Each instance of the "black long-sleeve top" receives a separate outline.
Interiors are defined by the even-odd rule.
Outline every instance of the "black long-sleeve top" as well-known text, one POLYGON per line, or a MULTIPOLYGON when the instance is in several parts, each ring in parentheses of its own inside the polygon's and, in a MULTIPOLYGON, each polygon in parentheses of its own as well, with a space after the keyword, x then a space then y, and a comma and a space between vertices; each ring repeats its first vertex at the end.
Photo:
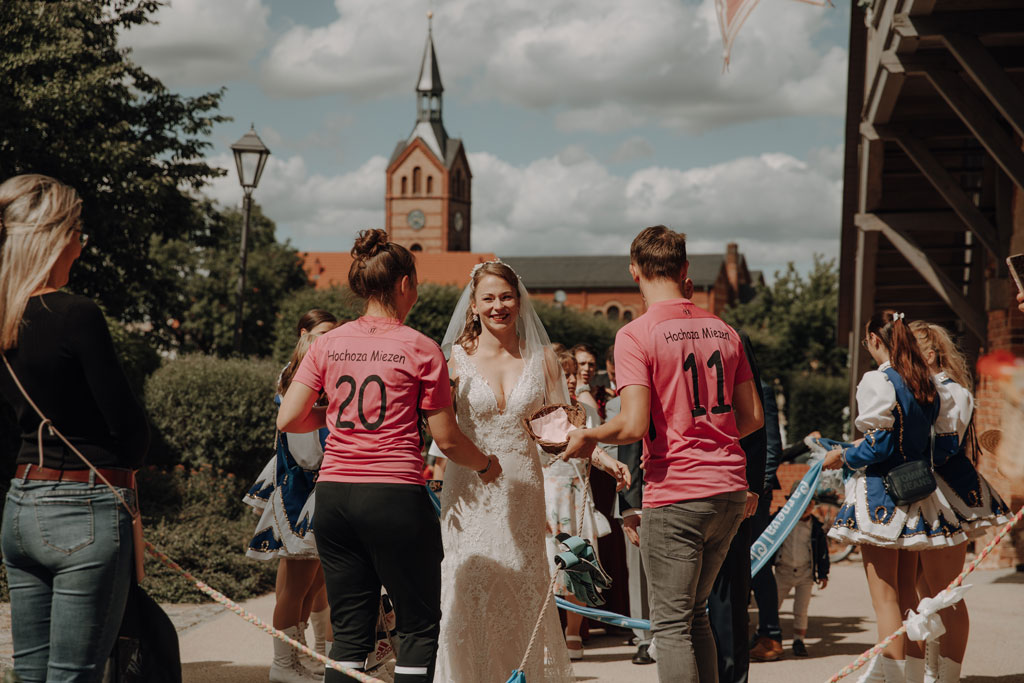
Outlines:
MULTIPOLYGON (((761 428, 741 439, 739 443, 746 456, 746 475, 748 486, 748 490, 760 496, 764 493, 768 438, 766 429, 763 425, 761 428)), ((754 384, 757 389, 758 398, 764 405, 764 397, 758 364, 748 335, 740 330, 738 332, 742 342, 744 351, 752 372, 754 384)))
MULTIPOLYGON (((60 292, 31 297, 25 312, 17 346, 4 352, 14 371, 30 396, 52 423, 97 467, 137 468, 143 460, 149 447, 149 432, 145 413, 132 391, 118 360, 106 322, 98 306, 88 298, 60 292)), ((23 436, 16 463, 38 463, 37 430, 41 420, 19 391, 6 368, 0 363, 0 395, 13 406, 23 436)), ((44 431, 43 466, 59 469, 84 469, 87 465, 56 438, 44 431)))

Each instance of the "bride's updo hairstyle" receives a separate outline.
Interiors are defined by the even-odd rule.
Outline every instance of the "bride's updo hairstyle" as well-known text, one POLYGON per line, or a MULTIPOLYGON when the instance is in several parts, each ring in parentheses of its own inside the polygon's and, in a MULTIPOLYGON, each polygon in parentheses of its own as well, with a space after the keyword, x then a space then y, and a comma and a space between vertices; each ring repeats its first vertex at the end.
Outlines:
POLYGON ((403 276, 409 276, 410 280, 416 280, 415 260, 411 252, 404 247, 388 240, 387 233, 380 229, 362 230, 358 235, 351 252, 353 259, 348 276, 349 286, 356 295, 367 300, 374 299, 390 312, 394 310, 394 289, 403 276))
MULTIPOLYGON (((510 285, 518 300, 519 297, 519 281, 518 277, 511 267, 499 261, 488 261, 474 268, 471 278, 470 301, 474 301, 478 284, 485 275, 493 275, 499 277, 510 285)), ((466 310, 466 322, 462 332, 455 343, 470 351, 476 345, 476 341, 480 334, 482 324, 478 319, 474 320, 472 305, 466 310)))
POLYGON ((916 339, 909 326, 903 319, 903 315, 890 310, 885 310, 872 316, 866 326, 866 333, 877 335, 889 353, 892 367, 904 380, 916 400, 920 403, 931 403, 937 398, 937 392, 928 368, 916 339))

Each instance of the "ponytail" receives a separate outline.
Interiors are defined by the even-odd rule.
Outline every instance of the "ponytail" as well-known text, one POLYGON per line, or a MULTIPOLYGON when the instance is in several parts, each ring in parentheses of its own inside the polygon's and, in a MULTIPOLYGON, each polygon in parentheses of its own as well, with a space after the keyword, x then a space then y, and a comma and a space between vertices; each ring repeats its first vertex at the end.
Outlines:
POLYGON ((932 403, 936 398, 937 392, 929 370, 916 340, 908 325, 904 320, 904 314, 889 310, 873 315, 866 327, 866 333, 877 335, 889 353, 893 369, 900 375, 918 403, 932 403))

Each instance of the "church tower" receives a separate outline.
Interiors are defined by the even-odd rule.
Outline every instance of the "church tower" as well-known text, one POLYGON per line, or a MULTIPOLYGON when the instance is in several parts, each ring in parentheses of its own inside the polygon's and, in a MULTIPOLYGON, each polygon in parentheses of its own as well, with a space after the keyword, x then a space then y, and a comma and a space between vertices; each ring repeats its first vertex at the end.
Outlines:
POLYGON ((462 140, 448 137, 442 118, 443 90, 432 35, 432 13, 428 13, 428 34, 416 88, 417 108, 416 123, 409 137, 398 142, 386 170, 386 229, 390 239, 412 250, 435 253, 454 251, 470 251, 471 173, 462 140))

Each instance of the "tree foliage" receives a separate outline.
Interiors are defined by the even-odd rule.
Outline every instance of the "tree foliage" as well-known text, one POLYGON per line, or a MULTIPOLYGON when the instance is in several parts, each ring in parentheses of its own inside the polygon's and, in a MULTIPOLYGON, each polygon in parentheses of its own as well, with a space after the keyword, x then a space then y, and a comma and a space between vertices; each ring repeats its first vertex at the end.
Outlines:
POLYGON ((297 323, 300 317, 311 309, 318 308, 329 311, 337 317, 340 323, 358 318, 363 309, 363 302, 346 287, 334 287, 326 289, 316 289, 310 285, 293 291, 280 302, 275 319, 271 357, 282 364, 289 360, 297 342, 297 323))
POLYGON ((151 237, 187 239, 195 226, 195 213, 190 193, 221 172, 202 161, 212 124, 226 119, 215 114, 222 91, 187 98, 170 92, 133 62, 129 52, 117 46, 119 32, 146 22, 162 3, 157 0, 65 0, 57 3, 38 0, 3 0, 0 4, 0 180, 22 173, 49 174, 77 189, 83 200, 83 222, 91 242, 72 274, 70 289, 101 301, 111 314, 121 319, 141 320, 157 313, 149 248, 151 237))
POLYGON ((809 372, 835 376, 843 373, 847 363, 847 350, 837 344, 838 276, 835 262, 815 255, 814 266, 805 277, 790 263, 785 273, 777 273, 773 285, 759 289, 750 301, 729 307, 723 316, 731 325, 746 332, 750 336, 764 379, 783 378, 794 372, 809 372))
MULTIPOLYGON (((189 239, 152 237, 150 252, 154 272, 150 284, 162 319, 152 321, 153 334, 162 346, 188 353, 197 352, 227 355, 232 352, 239 269, 239 252, 243 215, 238 209, 220 210, 208 200, 195 204, 195 223, 200 226, 189 239)), ((275 328, 281 301, 290 293, 305 286, 308 282, 297 253, 289 244, 276 242, 274 223, 263 215, 258 205, 253 205, 248 241, 249 245, 243 325, 243 355, 270 355, 275 343, 275 328)))

